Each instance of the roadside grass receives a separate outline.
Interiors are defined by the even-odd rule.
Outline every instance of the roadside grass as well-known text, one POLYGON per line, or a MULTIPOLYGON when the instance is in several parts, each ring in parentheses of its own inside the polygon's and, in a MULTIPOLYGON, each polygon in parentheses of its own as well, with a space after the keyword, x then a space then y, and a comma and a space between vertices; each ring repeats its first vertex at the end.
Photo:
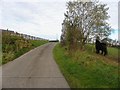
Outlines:
MULTIPOLYGON (((3 53, 2 58, 2 62, 0 64, 5 64, 19 57, 32 49, 33 49, 46 43, 48 43, 48 41, 46 40, 30 40, 30 44, 32 44, 28 47, 23 48, 18 51, 14 50, 16 51, 8 51, 7 53, 3 53)), ((12 46, 14 45, 10 45, 12 46)), ((13 48, 14 47, 12 47, 12 48, 13 48)))
MULTIPOLYGON (((94 53, 94 47, 95 46, 91 45, 86 46, 86 50, 84 51, 80 51, 74 52, 74 55, 72 56, 69 55, 65 49, 66 48, 61 47, 60 44, 57 44, 54 49, 53 51, 54 57, 57 63, 58 64, 61 71, 65 77, 67 81, 71 88, 116 88, 120 87, 118 85, 118 63, 112 63, 113 61, 108 59, 109 56, 105 57, 101 55, 98 55, 94 53), (107 58, 107 63, 106 61, 107 58)), ((110 53, 109 53, 111 57, 118 57, 113 53, 116 53, 117 50, 113 48, 110 48, 108 49, 110 53), (114 51, 111 51, 112 50, 114 51)))

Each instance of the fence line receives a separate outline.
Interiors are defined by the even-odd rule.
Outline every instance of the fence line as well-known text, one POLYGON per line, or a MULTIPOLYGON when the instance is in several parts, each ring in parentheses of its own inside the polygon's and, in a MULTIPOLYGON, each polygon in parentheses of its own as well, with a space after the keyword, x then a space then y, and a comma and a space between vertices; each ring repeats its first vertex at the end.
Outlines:
POLYGON ((25 34, 20 33, 10 30, 6 29, 8 30, 2 29, 0 29, 1 32, 2 30, 2 34, 7 33, 9 33, 11 35, 22 37, 25 39, 30 40, 48 40, 46 39, 45 39, 33 36, 25 34))

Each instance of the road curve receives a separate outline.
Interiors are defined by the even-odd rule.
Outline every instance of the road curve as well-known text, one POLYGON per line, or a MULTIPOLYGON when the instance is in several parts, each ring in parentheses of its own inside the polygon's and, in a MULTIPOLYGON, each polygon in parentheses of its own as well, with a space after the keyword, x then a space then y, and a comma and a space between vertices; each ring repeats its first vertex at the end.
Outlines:
POLYGON ((55 45, 55 43, 49 43, 44 45, 43 45, 32 50, 18 58, 17 59, 2 66, 2 88, 69 88, 69 86, 65 79, 61 73, 53 57, 52 51, 55 45))

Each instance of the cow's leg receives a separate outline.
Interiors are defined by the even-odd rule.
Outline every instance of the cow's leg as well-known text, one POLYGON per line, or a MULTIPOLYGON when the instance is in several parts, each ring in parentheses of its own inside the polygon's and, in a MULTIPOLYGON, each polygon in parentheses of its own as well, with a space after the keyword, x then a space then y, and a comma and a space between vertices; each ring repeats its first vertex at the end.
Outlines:
POLYGON ((107 48, 105 48, 104 52, 104 56, 107 55, 107 48))
POLYGON ((103 54, 103 52, 105 51, 101 50, 101 54, 103 54))

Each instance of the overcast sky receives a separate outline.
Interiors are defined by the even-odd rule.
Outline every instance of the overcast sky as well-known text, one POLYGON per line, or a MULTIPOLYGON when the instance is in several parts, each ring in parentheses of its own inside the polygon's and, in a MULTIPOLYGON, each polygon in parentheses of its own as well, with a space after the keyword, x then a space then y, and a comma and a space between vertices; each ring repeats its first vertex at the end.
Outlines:
MULTIPOLYGON (((5 29, 9 28, 7 29, 13 30, 17 32, 26 34, 36 36, 43 38, 50 39, 56 39, 60 37, 62 27, 61 24, 62 23, 64 18, 64 14, 66 10, 66 1, 70 1, 68 0, 0 0, 0 28, 5 29)), ((100 2, 108 4, 109 10, 108 12, 111 18, 110 17, 109 22, 112 28, 116 30, 110 37, 117 40, 118 36, 118 0, 99 0, 100 2)))

